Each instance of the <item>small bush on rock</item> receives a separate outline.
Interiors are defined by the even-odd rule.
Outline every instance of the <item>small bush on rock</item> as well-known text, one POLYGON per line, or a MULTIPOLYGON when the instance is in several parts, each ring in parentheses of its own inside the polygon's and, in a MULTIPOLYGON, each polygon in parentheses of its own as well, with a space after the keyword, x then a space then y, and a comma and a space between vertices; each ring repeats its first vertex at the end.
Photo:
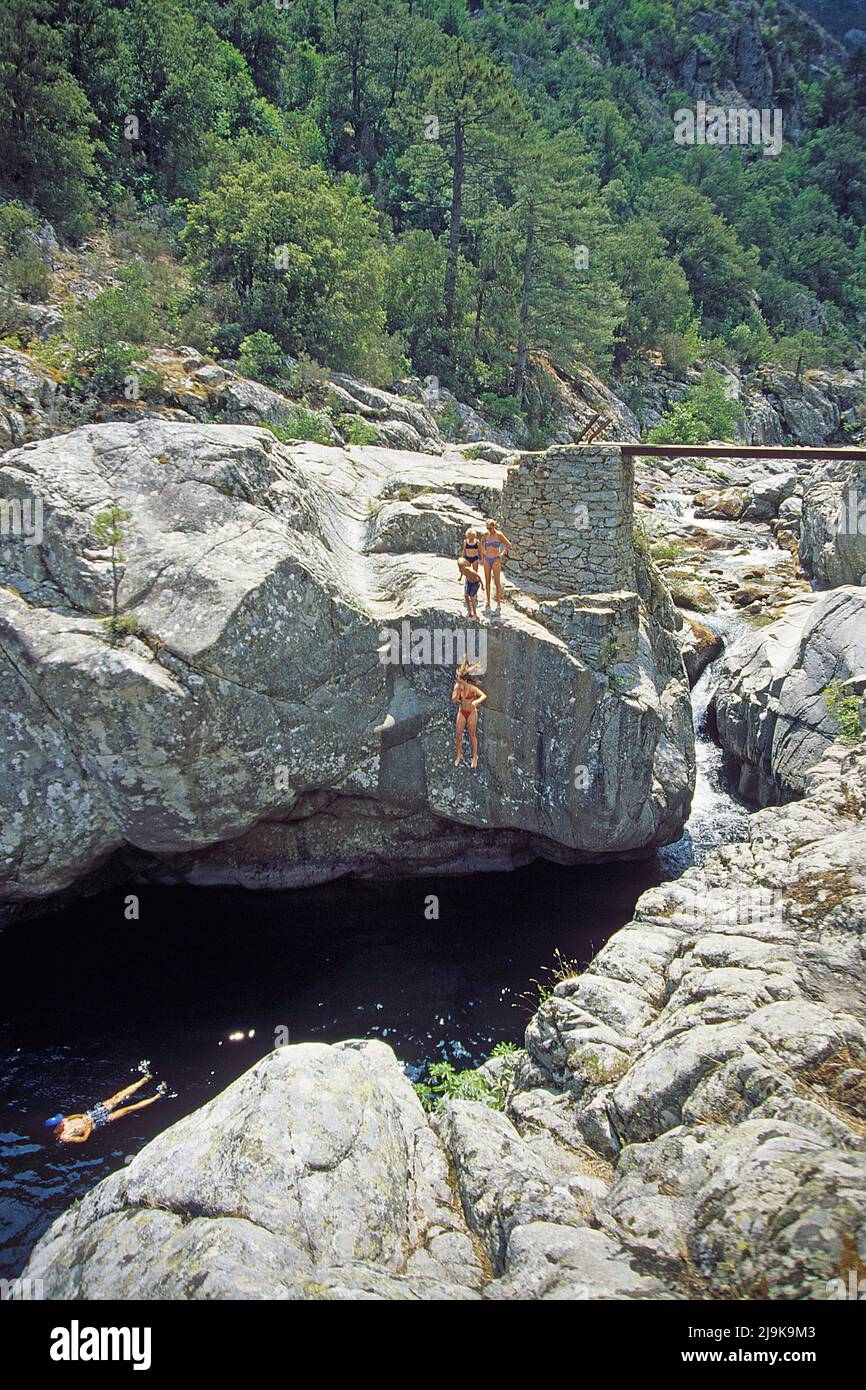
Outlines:
POLYGON ((836 723, 840 731, 839 736, 844 742, 855 744, 865 737, 860 721, 861 698, 858 694, 846 691, 841 681, 835 680, 828 685, 824 692, 824 698, 828 711, 836 723))

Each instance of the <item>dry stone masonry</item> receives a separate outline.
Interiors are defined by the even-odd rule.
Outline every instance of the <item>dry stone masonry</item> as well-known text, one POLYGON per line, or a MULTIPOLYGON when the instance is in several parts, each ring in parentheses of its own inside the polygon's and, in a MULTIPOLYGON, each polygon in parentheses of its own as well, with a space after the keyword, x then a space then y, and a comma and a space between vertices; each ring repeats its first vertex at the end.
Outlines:
POLYGON ((636 649, 639 616, 633 540, 633 464, 615 444, 564 445, 541 453, 524 453, 509 467, 503 491, 503 526, 513 544, 514 568, 522 583, 537 583, 556 594, 542 602, 541 611, 549 626, 593 666, 633 659, 636 649))

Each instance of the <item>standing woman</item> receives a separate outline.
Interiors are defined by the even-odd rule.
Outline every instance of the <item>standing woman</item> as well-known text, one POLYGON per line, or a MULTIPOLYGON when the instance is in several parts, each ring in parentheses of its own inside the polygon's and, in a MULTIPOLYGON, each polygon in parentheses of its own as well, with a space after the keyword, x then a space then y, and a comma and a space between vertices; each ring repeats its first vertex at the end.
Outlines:
POLYGON ((477 571, 480 558, 480 549, 477 534, 473 528, 469 528, 466 532, 461 552, 461 558, 470 564, 477 571))
POLYGON ((491 587, 491 574, 495 582, 497 612, 501 611, 501 565, 510 552, 510 541, 497 527, 496 522, 489 518, 486 522, 486 529, 481 540, 486 596, 486 608, 490 609, 491 587))
POLYGON ((462 761, 463 751, 463 733, 465 728, 469 735, 472 756, 471 767, 477 769, 478 759, 477 726, 478 718, 478 706, 488 697, 471 679, 478 671, 478 663, 469 663, 465 658, 458 667, 451 699, 451 703, 458 703, 458 710, 456 720, 456 746, 457 756, 453 766, 459 766, 462 761))

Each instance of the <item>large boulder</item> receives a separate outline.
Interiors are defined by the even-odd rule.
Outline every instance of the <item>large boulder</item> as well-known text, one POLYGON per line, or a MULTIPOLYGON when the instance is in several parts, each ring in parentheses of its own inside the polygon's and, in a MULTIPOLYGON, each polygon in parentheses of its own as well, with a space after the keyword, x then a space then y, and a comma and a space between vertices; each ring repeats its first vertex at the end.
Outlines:
POLYGON ((804 493, 799 550, 801 564, 821 587, 866 583, 866 469, 839 463, 818 467, 807 483, 804 493))
POLYGON ((291 1299, 462 1299, 474 1297, 485 1273, 450 1187, 447 1160, 406 1077, 387 1045, 375 1041, 283 1047, 269 1054, 220 1095, 151 1142, 131 1163, 102 1182, 52 1227, 32 1255, 30 1266, 48 1298, 291 1299))
MULTIPOLYGON (((289 432, 297 420, 299 408, 298 404, 262 383, 241 377, 234 377, 223 385, 219 399, 225 421, 231 423, 257 425, 262 424, 271 424, 289 432)), ((342 443, 340 435, 327 415, 318 411, 316 418, 318 428, 323 431, 330 442, 337 444, 342 443)))
POLYGON ((797 378, 796 374, 777 367, 765 366, 747 378, 743 399, 746 410, 745 429, 748 443, 774 445, 790 443, 802 446, 820 446, 844 437, 844 431, 861 429, 860 406, 863 382, 855 372, 808 372, 808 379, 797 378))
POLYGON ((804 794, 810 771, 841 733, 826 697, 829 684, 866 677, 866 590, 848 587, 821 594, 804 595, 791 602, 776 623, 748 635, 725 654, 714 699, 719 740, 738 768, 741 793, 764 805, 804 794))
POLYGON ((265 429, 152 421, 89 427, 8 453, 0 466, 0 496, 42 500, 45 532, 35 545, 13 536, 0 556, 0 808, 0 892, 7 901, 37 900, 74 883, 122 850, 121 863, 158 878, 292 887, 349 872, 379 874, 514 866, 540 854, 575 863, 641 851, 680 837, 693 780, 693 738, 684 669, 667 617, 643 605, 630 659, 600 670, 550 624, 538 602, 505 606, 502 618, 468 630, 453 556, 443 554, 473 516, 480 522, 503 487, 501 465, 368 447, 283 446, 265 429), (452 767, 451 682, 461 643, 485 665, 480 768, 452 767), (112 646, 103 620, 112 612, 112 560, 93 523, 113 502, 129 513, 118 569, 120 608, 134 633, 112 646), (405 491, 415 504, 394 511, 405 491))

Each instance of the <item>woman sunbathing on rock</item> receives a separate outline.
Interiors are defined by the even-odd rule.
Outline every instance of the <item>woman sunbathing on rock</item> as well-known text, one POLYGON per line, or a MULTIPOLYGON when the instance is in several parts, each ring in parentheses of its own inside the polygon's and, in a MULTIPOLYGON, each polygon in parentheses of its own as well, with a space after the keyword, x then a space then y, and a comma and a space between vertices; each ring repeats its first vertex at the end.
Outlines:
POLYGON ((469 679, 479 671, 478 663, 469 663, 465 658, 458 668, 451 699, 452 703, 459 703, 456 721, 456 740, 457 756, 453 766, 459 766, 462 761, 463 751, 463 735, 464 729, 468 730, 472 755, 471 767, 476 769, 478 762, 477 727, 478 717, 478 707, 488 697, 469 679))
POLYGON ((486 596, 486 608, 490 609, 491 587, 491 575, 495 581, 497 613, 501 607, 501 566, 510 552, 510 541, 497 527, 495 521, 488 519, 486 523, 487 529, 484 533, 481 540, 486 596))
POLYGON ((165 1097, 174 1098, 175 1093, 170 1093, 166 1083, 160 1083, 156 1088, 157 1094, 135 1103, 118 1109, 122 1101, 133 1094, 153 1078, 149 1070, 150 1062, 144 1061, 138 1065, 143 1074, 140 1080, 121 1090, 104 1102, 99 1102, 86 1112, 69 1116, 55 1115, 45 1122, 47 1128, 51 1128, 60 1142, 84 1143, 89 1139, 93 1131, 137 1110, 144 1108, 165 1097))

